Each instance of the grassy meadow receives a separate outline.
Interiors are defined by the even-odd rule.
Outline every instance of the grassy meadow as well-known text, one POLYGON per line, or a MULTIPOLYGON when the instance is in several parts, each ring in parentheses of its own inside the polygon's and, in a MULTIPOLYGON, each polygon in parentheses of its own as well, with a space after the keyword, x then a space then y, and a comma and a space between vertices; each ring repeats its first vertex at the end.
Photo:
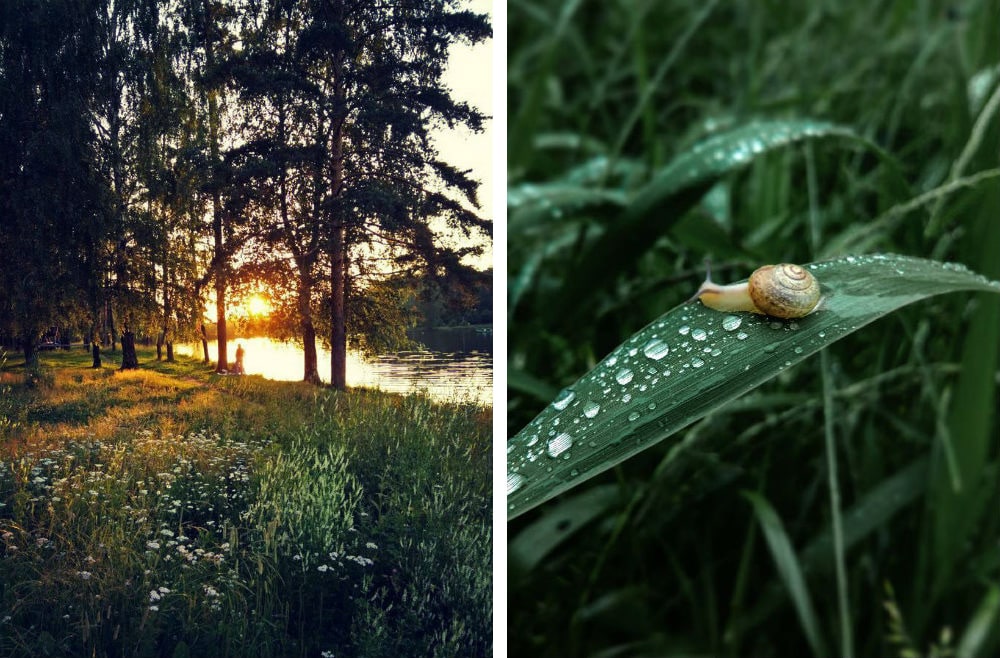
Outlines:
POLYGON ((176 363, 156 362, 149 350, 139 350, 141 370, 118 371, 114 354, 105 354, 104 369, 92 371, 88 354, 77 346, 70 352, 43 352, 39 370, 28 374, 10 353, 0 373, 0 656, 483 656, 491 654, 490 409, 470 404, 436 404, 425 398, 354 389, 344 393, 253 377, 218 377, 201 363, 180 357, 176 363))

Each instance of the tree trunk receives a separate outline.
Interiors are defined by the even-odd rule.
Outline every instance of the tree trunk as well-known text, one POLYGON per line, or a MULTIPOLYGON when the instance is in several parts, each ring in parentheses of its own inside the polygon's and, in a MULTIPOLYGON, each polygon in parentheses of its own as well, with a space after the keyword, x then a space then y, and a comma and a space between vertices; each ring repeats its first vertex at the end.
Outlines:
POLYGON ((203 350, 203 360, 206 364, 210 362, 208 347, 207 332, 204 323, 202 323, 200 328, 201 332, 201 339, 203 350))
POLYGON ((109 301, 106 307, 106 324, 108 333, 111 352, 114 352, 117 340, 117 333, 114 321, 114 317, 112 307, 109 301))
MULTIPOLYGON (((216 373, 224 373, 228 371, 227 345, 227 329, 225 312, 228 264, 225 249, 224 213, 221 204, 221 196, 217 180, 213 180, 212 193, 212 213, 215 265, 215 278, 218 357, 216 367, 216 373)), ((207 90, 210 163, 213 179, 218 178, 220 161, 219 148, 220 122, 217 91, 213 88, 207 90)), ((205 35, 205 46, 206 68, 213 71, 215 64, 213 14, 208 0, 203 0, 205 35)))
MULTIPOLYGON (((346 226, 342 211, 338 210, 331 227, 329 239, 329 254, 331 270, 331 289, 330 293, 331 325, 330 345, 331 353, 331 385, 337 390, 346 390, 346 333, 345 300, 346 295, 345 276, 347 263, 346 226)), ((338 125, 334 127, 330 149, 331 167, 331 192, 336 197, 342 196, 344 189, 344 124, 347 117, 341 117, 338 125)), ((342 69, 338 67, 335 96, 339 104, 345 101, 346 89, 342 77, 342 69)), ((337 4, 338 13, 343 9, 337 4)))
POLYGON ((90 339, 92 359, 92 368, 97 369, 101 368, 102 366, 99 343, 98 328, 96 322, 94 322, 91 327, 90 335, 90 339))
POLYGON ((139 367, 135 346, 135 335, 127 325, 121 336, 122 352, 122 361, 121 370, 130 369, 135 369, 139 367))
POLYGON ((163 343, 165 339, 165 335, 166 331, 165 330, 157 335, 156 346, 156 360, 161 362, 162 358, 162 349, 163 343))
POLYGON ((343 391, 346 387, 346 341, 345 302, 345 228, 343 222, 338 220, 331 231, 330 244, 331 272, 331 385, 335 388, 343 391))
POLYGON ((316 334, 311 312, 312 281, 305 277, 300 277, 298 296, 298 309, 303 339, 304 355, 304 376, 303 381, 320 385, 321 381, 318 372, 318 358, 316 346, 316 334))
POLYGON ((216 373, 224 373, 228 371, 227 347, 227 329, 226 324, 225 301, 226 288, 224 278, 220 271, 216 276, 216 292, 217 302, 216 306, 217 314, 217 334, 218 356, 216 367, 216 373))
POLYGON ((25 358, 25 367, 26 373, 38 366, 38 354, 36 348, 36 338, 31 331, 25 331, 23 335, 22 342, 23 353, 25 358))
POLYGON ((173 345, 173 340, 166 340, 166 361, 172 363, 176 360, 174 358, 173 345))

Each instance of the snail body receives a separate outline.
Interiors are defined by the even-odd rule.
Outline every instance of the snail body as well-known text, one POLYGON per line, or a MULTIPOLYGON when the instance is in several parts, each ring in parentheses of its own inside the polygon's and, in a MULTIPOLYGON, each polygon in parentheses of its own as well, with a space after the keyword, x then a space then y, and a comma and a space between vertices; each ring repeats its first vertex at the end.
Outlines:
POLYGON ((787 319, 804 317, 816 309, 821 297, 820 287, 814 276, 803 267, 793 264, 764 265, 753 272, 747 282, 728 285, 717 285, 708 276, 695 295, 706 306, 715 310, 731 312, 745 311, 768 315, 776 318, 787 319))

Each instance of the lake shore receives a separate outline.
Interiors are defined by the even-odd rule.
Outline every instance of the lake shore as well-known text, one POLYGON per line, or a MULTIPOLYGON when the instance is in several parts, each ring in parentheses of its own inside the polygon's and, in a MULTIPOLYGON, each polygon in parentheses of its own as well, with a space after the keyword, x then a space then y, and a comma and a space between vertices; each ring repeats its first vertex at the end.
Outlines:
MULTIPOLYGON (((436 341, 427 351, 414 351, 366 356, 352 350, 347 353, 347 387, 375 388, 394 393, 424 393, 436 400, 444 402, 472 401, 492 405, 492 357, 488 351, 464 351, 471 344, 461 337, 474 332, 465 330, 445 339, 441 338, 443 331, 435 331, 436 341)), ((245 372, 280 381, 301 381, 304 371, 302 346, 292 341, 284 341, 263 337, 234 338, 229 341, 229 355, 231 361, 238 346, 245 347, 245 372)), ((317 345, 319 375, 324 382, 330 381, 330 354, 322 345, 317 345)), ((185 343, 175 346, 178 353, 200 359, 203 353, 201 343, 185 343)), ((209 342, 209 359, 217 359, 217 345, 209 342)), ((480 334, 475 347, 483 347, 483 338, 480 334)))
POLYGON ((44 353, 32 389, 10 354, 0 379, 0 655, 259 655, 487 655, 491 645, 490 408, 474 404, 440 404, 418 395, 404 396, 361 389, 339 392, 299 383, 215 375, 201 362, 181 357, 176 363, 155 362, 153 350, 140 348, 141 370, 90 369, 88 355, 80 349, 44 353))

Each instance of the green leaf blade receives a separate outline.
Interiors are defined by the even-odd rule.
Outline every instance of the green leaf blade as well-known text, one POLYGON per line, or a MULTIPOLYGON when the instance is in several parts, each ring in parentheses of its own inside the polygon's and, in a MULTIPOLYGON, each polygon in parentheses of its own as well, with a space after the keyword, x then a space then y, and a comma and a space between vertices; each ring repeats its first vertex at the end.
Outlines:
POLYGON ((933 295, 962 290, 980 290, 1000 293, 1000 285, 956 265, 896 255, 877 255, 839 259, 807 265, 822 285, 823 297, 818 311, 796 321, 780 321, 748 313, 725 314, 708 309, 696 301, 675 307, 630 338, 560 396, 508 442, 508 518, 512 518, 602 472, 663 439, 843 337, 898 308, 933 295))
POLYGON ((815 656, 819 657, 828 655, 820 631, 820 627, 797 556, 781 520, 777 513, 768 501, 758 493, 746 491, 742 493, 752 505, 779 575, 791 598, 804 633, 815 656))

